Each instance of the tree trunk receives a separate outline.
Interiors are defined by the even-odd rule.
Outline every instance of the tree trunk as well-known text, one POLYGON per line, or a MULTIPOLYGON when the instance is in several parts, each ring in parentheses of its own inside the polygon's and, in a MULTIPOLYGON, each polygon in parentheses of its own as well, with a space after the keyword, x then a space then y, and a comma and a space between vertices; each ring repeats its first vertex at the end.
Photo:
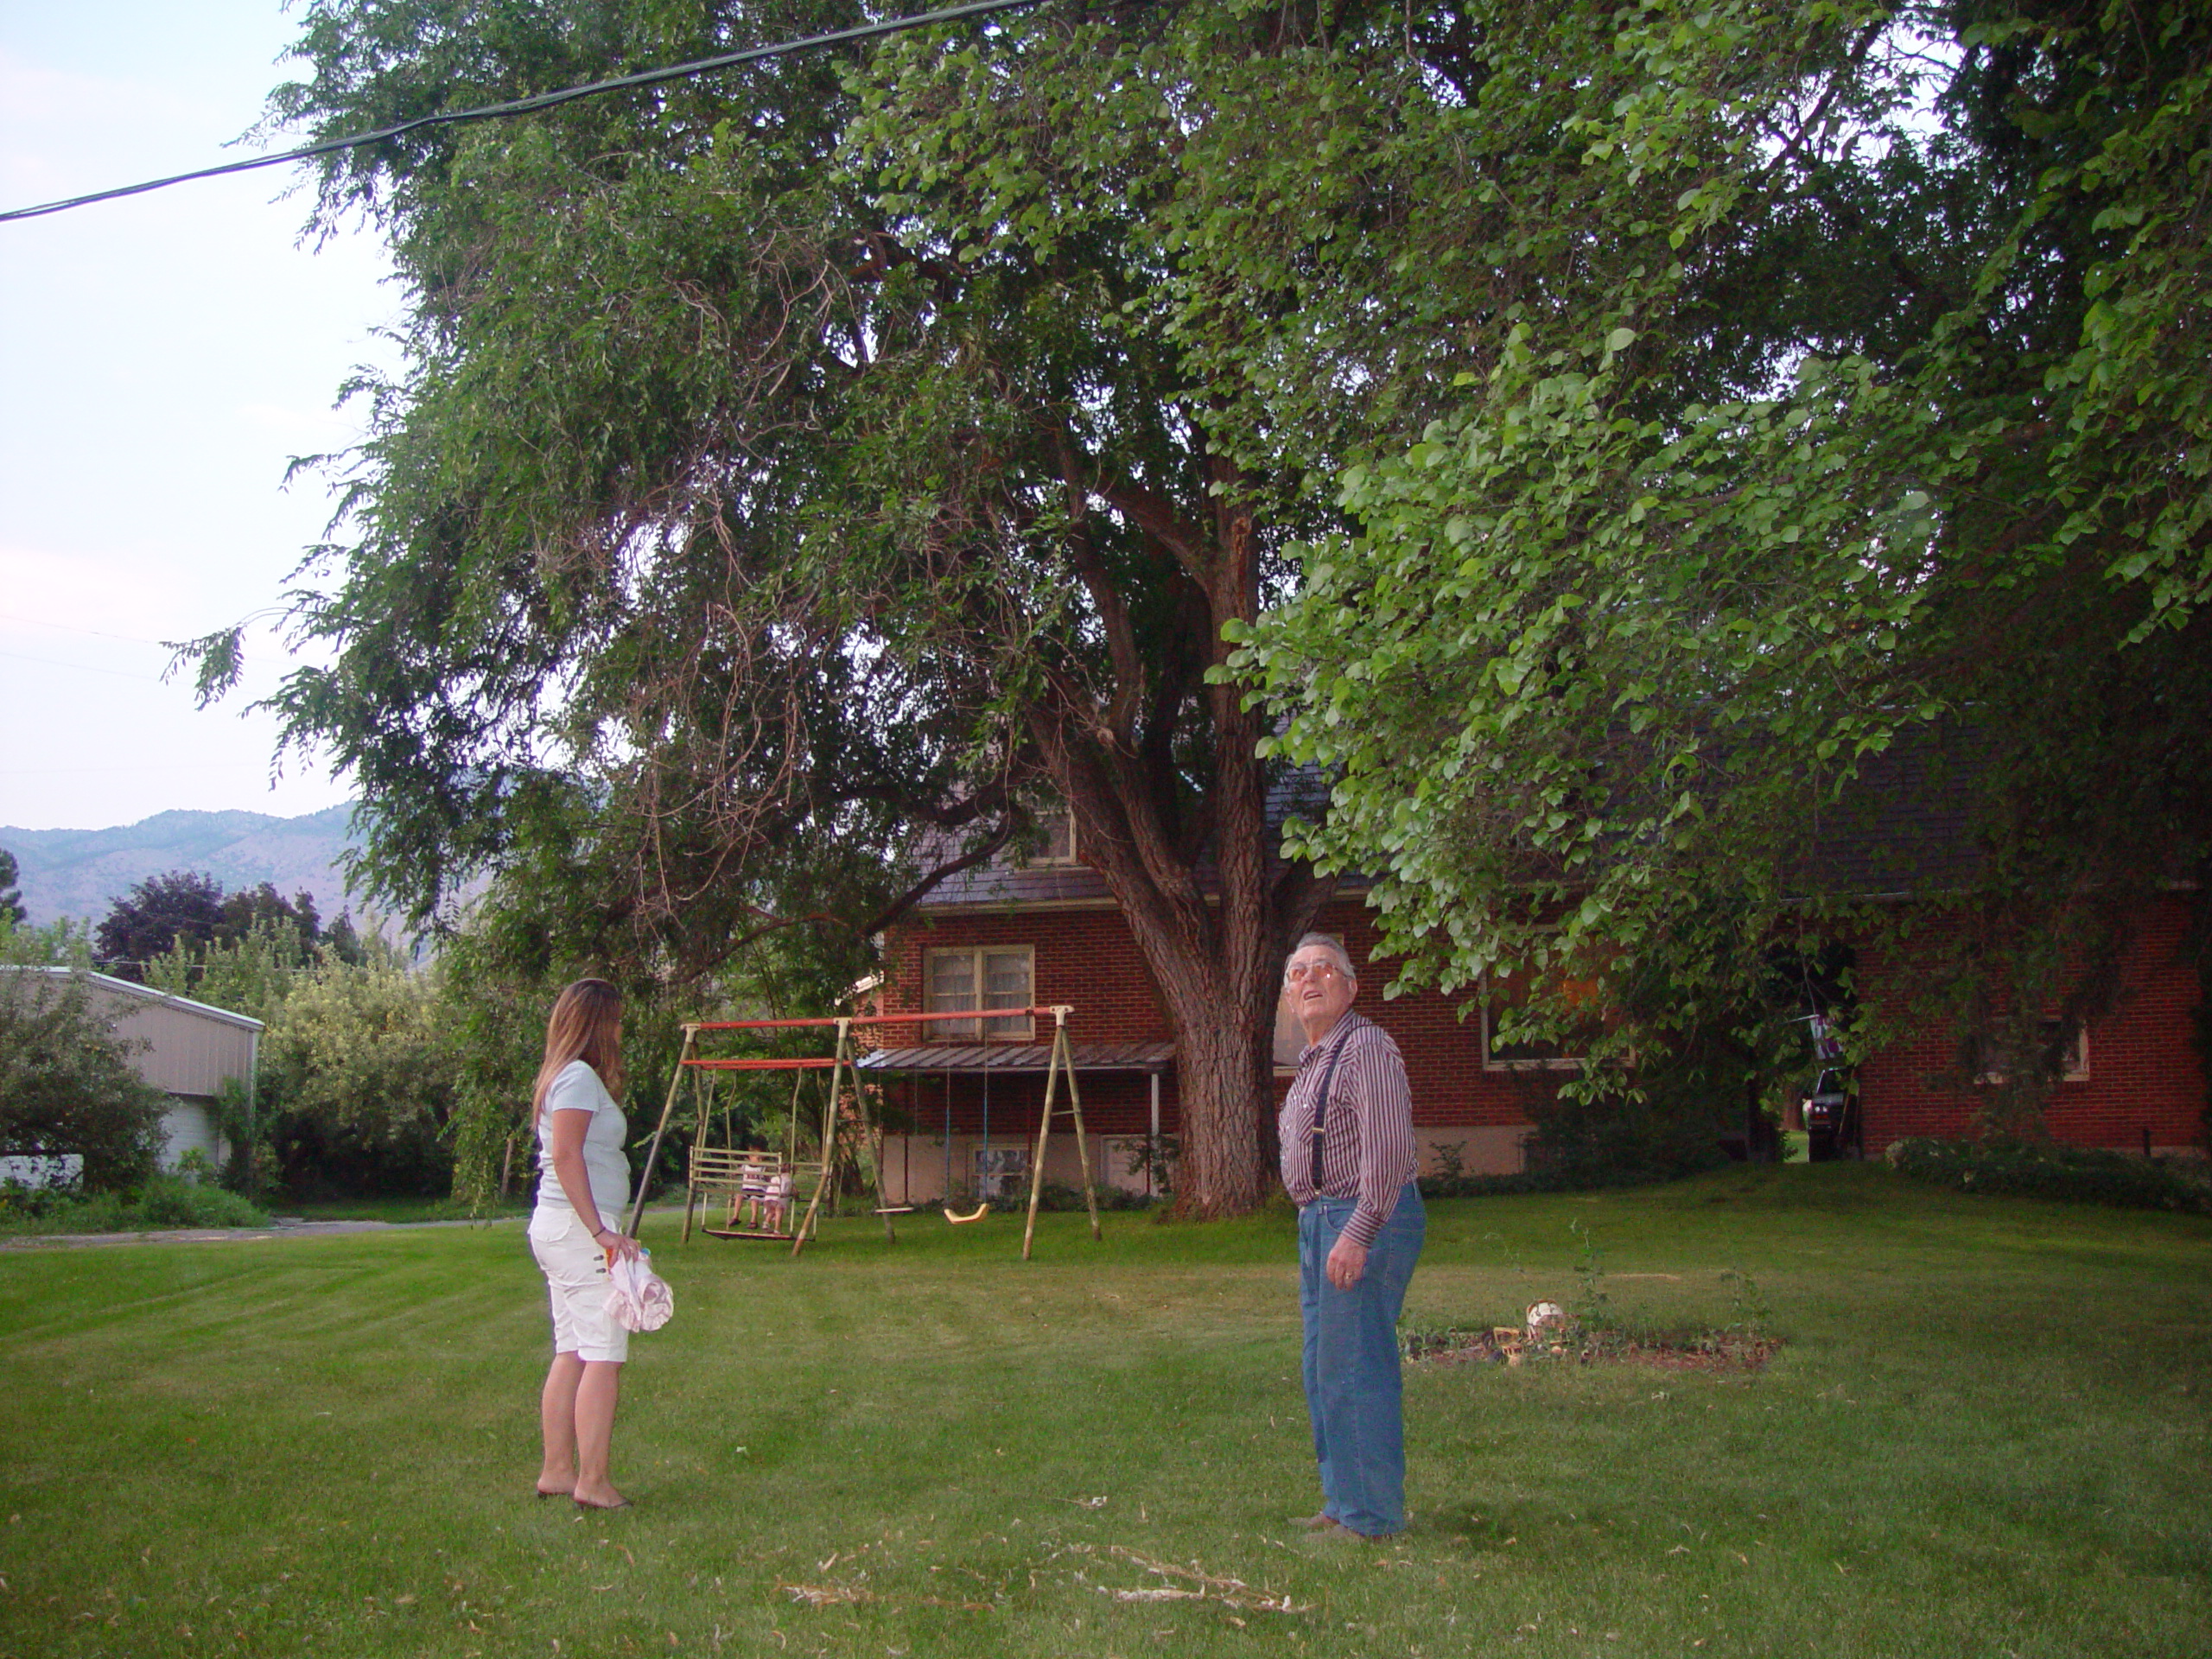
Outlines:
POLYGON ((1273 1179, 1261 1152, 1270 1141, 1272 1036, 1282 961, 1334 885, 1274 855, 1267 818, 1267 775, 1256 753, 1262 721, 1236 686, 1205 683, 1205 671, 1226 659, 1223 624, 1255 619, 1259 605, 1259 539, 1236 474, 1216 455, 1205 458, 1205 522, 1179 519, 1170 501, 1136 486, 1098 483, 1066 436, 1060 448, 1075 524, 1070 556, 1099 614, 1112 672, 1104 687, 1087 676, 1047 673, 1047 691, 1027 708, 1030 730, 1047 771, 1076 817, 1081 846, 1105 879, 1160 994, 1176 1042, 1180 1145, 1175 1204, 1181 1213, 1214 1218, 1256 1209, 1273 1179), (1091 492, 1102 494, 1181 567, 1178 650, 1149 652, 1131 625, 1128 596, 1091 550, 1081 519, 1091 492), (1193 780, 1182 738, 1200 734, 1211 775, 1193 780))
POLYGON ((1261 941, 1257 950, 1237 950, 1237 941, 1224 940, 1227 955, 1265 961, 1257 975, 1248 962, 1228 972, 1229 963, 1173 948, 1173 942, 1133 925, 1165 1005, 1176 1042, 1176 1073, 1180 1116, 1180 1154, 1175 1186, 1177 1209, 1184 1214, 1210 1217, 1245 1214, 1261 1204, 1272 1176, 1260 1160, 1261 1124, 1271 1109, 1273 1014, 1276 976, 1272 951, 1261 941))

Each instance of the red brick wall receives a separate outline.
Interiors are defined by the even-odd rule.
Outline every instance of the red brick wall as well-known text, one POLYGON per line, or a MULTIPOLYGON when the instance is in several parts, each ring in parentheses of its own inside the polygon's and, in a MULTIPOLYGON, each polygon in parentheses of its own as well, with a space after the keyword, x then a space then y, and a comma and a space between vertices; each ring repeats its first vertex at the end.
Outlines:
MULTIPOLYGON (((2199 985, 2177 952, 2188 918, 2183 903, 2169 899, 2156 907, 2130 960, 2122 1007, 2089 1031, 2090 1077, 2058 1085, 2047 1119, 2053 1134, 2071 1143, 2139 1148, 2146 1128, 2156 1147, 2177 1147, 2198 1143, 2205 1083, 2190 1037, 2199 985)), ((1078 1041, 1167 1041, 1173 1035, 1134 942, 1116 911, 940 913, 933 925, 901 930, 894 938, 887 1007, 917 1007, 925 947, 1026 943, 1034 948, 1037 1001, 1074 1005, 1071 1034, 1078 1041)), ((1372 959, 1376 933, 1365 906, 1354 899, 1328 906, 1318 927, 1343 936, 1361 971, 1359 1008, 1393 1034, 1408 1062, 1417 1128, 1482 1132, 1493 1152, 1529 1121, 1528 1100, 1547 1096, 1561 1081, 1559 1072, 1484 1070, 1478 1015, 1460 1019, 1452 1001, 1427 991, 1386 1001, 1382 994, 1395 964, 1372 959)), ((1859 1074, 1869 1154, 1907 1135, 1965 1134, 1972 1122, 1975 1096, 1945 1077, 1955 1061, 1946 1033, 1933 1031, 1895 1044, 1871 1058, 1859 1074)), ((1149 1080, 1139 1074, 1089 1074, 1083 1082, 1085 1125, 1097 1135, 1142 1135, 1149 1121, 1149 1080)), ((992 1140, 1022 1125, 1033 1134, 1043 1079, 997 1077, 989 1084, 992 1140)), ((939 1135, 945 1124, 945 1080, 925 1077, 906 1087, 904 1102, 919 1134, 939 1135)), ((953 1134, 979 1135, 983 1127, 983 1090, 978 1078, 956 1078, 950 1089, 953 1134)), ((1886 963, 1862 951, 1859 971, 1866 995, 1876 1003, 1910 970, 1910 950, 1886 963)), ((1176 1134, 1179 1119, 1173 1071, 1161 1080, 1161 1128, 1176 1134)), ((1424 1149, 1452 1135, 1423 1135, 1424 1149)))
MULTIPOLYGON (((1163 1009, 1125 925, 1115 910, 1039 910, 1019 913, 965 912, 938 916, 932 924, 900 930, 893 937, 886 1010, 911 1011, 921 1007, 924 951, 929 948, 1028 944, 1033 951, 1033 1001, 1039 1005, 1072 1004, 1070 1033, 1075 1042, 1167 1041, 1172 1037, 1163 1009)), ((955 1136, 981 1135, 988 1107, 990 1137, 995 1143, 1021 1127, 1033 1137, 1043 1098, 1044 1077, 995 1075, 988 1083, 973 1077, 951 1079, 950 1108, 955 1136)), ((1080 1082, 1086 1131, 1101 1135, 1145 1135, 1150 1121, 1150 1079, 1135 1073, 1087 1073, 1080 1082)), ((946 1078, 923 1076, 898 1096, 921 1135, 942 1135, 948 1110, 946 1078)), ((1175 1133, 1174 1077, 1171 1070, 1161 1084, 1162 1132, 1175 1133)), ((1035 1039, 1050 1041, 1050 1025, 1040 1020, 1035 1039)))
MULTIPOLYGON (((931 925, 901 930, 893 938, 887 1009, 918 1007, 924 952, 928 948, 1022 944, 1033 947, 1036 1001, 1073 1005, 1070 1035, 1078 1042, 1166 1041, 1173 1033, 1133 939, 1116 912, 1038 910, 1023 913, 940 913, 931 925)), ((1417 1128, 1525 1126, 1527 1096, 1556 1089, 1557 1073, 1484 1071, 1478 1017, 1460 1020, 1451 1001, 1427 991, 1386 1001, 1382 992, 1395 969, 1391 962, 1371 962, 1376 931, 1363 904, 1352 900, 1329 906, 1318 926, 1344 938, 1360 970, 1359 1009, 1392 1033, 1407 1059, 1417 1128)), ((1085 1127, 1100 1135, 1142 1135, 1149 1123, 1149 1079, 1135 1074, 1088 1074, 1082 1084, 1085 1127)), ((994 1077, 989 1088, 993 1139, 1002 1120, 1035 1125, 1043 1079, 994 1077)), ((946 1086, 943 1077, 919 1079, 905 1096, 919 1133, 941 1134, 946 1119, 946 1086)), ((951 1087, 951 1122, 956 1135, 981 1131, 983 1090, 976 1078, 957 1078, 951 1087)), ((1176 1134, 1179 1117, 1173 1071, 1161 1084, 1162 1131, 1176 1134)))
MULTIPOLYGON (((2152 907, 2125 967, 2121 1004, 2112 1016, 2088 1027, 2088 1077, 2056 1085, 2045 1117, 2054 1137, 2074 1144, 2141 1150, 2146 1129, 2153 1148, 2170 1150, 2200 1144, 2205 1081, 2191 1042, 2192 1014, 2201 997, 2196 976, 2178 954, 2189 918, 2183 901, 2169 897, 2152 907)), ((1894 1044, 1868 1058, 1859 1076, 1867 1152, 1872 1156, 1897 1139, 1928 1135, 1955 1137, 1971 1131, 1977 1093, 1957 1080, 1958 1056, 1948 1033, 1933 1029, 1894 1044)), ((1860 952, 1862 993, 1872 1007, 1895 1014, 1911 956, 1909 945, 1887 960, 1860 952)))

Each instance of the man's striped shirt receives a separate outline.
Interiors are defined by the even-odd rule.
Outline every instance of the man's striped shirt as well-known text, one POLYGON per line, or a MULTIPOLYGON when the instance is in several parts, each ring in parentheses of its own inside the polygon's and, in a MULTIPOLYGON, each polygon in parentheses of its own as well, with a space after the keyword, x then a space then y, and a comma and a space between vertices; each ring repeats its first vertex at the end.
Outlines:
POLYGON ((1330 1032, 1300 1052, 1299 1070, 1278 1118, 1281 1179, 1293 1200, 1302 1206, 1322 1196, 1357 1199, 1357 1207, 1342 1234, 1361 1246, 1370 1245, 1394 1210, 1402 1189, 1415 1174, 1419 1158, 1413 1133, 1408 1080, 1400 1052, 1389 1033, 1356 1012, 1347 1011, 1330 1032), (1323 1182, 1318 1193, 1312 1180, 1313 1107, 1334 1056, 1338 1058, 1325 1117, 1323 1182))

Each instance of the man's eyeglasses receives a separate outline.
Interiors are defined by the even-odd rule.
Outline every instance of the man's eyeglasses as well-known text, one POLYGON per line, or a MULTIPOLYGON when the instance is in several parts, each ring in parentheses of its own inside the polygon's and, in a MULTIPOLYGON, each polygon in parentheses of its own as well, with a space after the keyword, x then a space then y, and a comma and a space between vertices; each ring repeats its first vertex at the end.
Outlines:
POLYGON ((1312 963, 1294 963, 1285 970, 1284 980, 1287 984, 1300 984, 1310 980, 1318 982, 1338 974, 1339 970, 1332 962, 1324 960, 1312 963))

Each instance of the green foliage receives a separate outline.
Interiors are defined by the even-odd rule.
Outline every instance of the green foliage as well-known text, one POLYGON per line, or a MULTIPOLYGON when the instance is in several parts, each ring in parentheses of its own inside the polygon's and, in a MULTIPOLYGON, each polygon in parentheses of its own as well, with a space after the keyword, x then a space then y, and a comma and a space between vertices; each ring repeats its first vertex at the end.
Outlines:
POLYGON ((143 880, 113 905, 96 933, 105 970, 171 993, 259 1017, 284 994, 276 976, 309 966, 326 941, 342 960, 361 961, 361 945, 348 915, 342 914, 326 937, 313 896, 302 890, 285 900, 268 881, 227 893, 213 877, 195 872, 173 871, 143 880))
POLYGON ((64 967, 89 969, 93 966, 90 934, 83 924, 67 917, 42 927, 29 927, 0 915, 0 964, 64 967))
POLYGON ((0 1233, 58 1235, 182 1229, 255 1228, 268 1225, 269 1217, 239 1195, 186 1175, 152 1174, 136 1185, 88 1192, 68 1187, 31 1187, 0 1182, 0 1233))
MULTIPOLYGON (((2212 838, 2207 727, 2212 386, 2201 311, 2212 276, 2202 178, 2212 160, 2212 22, 2194 6, 1777 5, 1737 3, 1562 16, 1543 26, 1544 59, 1450 114, 1509 208, 1475 226, 1467 257, 1520 278, 1497 311, 1493 352, 1416 443, 1382 445, 1337 478, 1354 531, 1306 544, 1297 598, 1235 638, 1230 667, 1287 726, 1271 748, 1335 779, 1328 819, 1289 842, 1328 868, 1370 870, 1387 948, 1411 954, 1405 985, 1527 975, 1529 1031, 1557 1035, 1577 1013, 1563 986, 1597 982, 1612 1019, 1578 1089, 1602 1093, 1634 1052, 1754 1014, 1776 931, 1883 928, 1856 900, 1937 888, 1959 900, 1950 957, 1929 966, 1924 988, 1974 1020, 2067 1001, 2069 1019, 2110 1000, 2130 908, 2212 838), (1823 862, 1875 794, 1959 825, 1933 849, 1891 843, 1893 869, 1823 862), (1535 150, 1510 142, 1524 85, 1560 87, 1559 143, 1535 150), (1664 1001, 1631 995, 1655 966, 1672 982, 1664 1001), (1936 747, 1955 760, 1938 784, 1916 769, 1936 747)), ((2003 1112, 2032 1118, 2041 1083, 2020 1067, 2003 1112)))
POLYGON ((143 963, 143 982, 150 988, 268 1022, 282 1007, 296 981, 316 958, 313 942, 292 917, 253 919, 237 937, 194 943, 178 938, 168 950, 143 963))
POLYGON ((446 1134, 454 1105, 459 1069, 450 1038, 441 1024, 435 991, 428 976, 411 970, 391 947, 375 940, 359 967, 327 958, 297 980, 264 1033, 261 1052, 264 1113, 285 1188, 304 1196, 334 1192, 440 1194, 448 1189, 451 1166, 446 1134))
POLYGON ((28 921, 28 912, 21 901, 18 864, 15 855, 4 849, 0 849, 0 923, 20 927, 28 921))
MULTIPOLYGON (((1255 753, 1268 717, 1205 680, 1231 629, 1291 586, 1287 546, 1351 522, 1320 480, 1401 446, 1453 407, 1452 376, 1494 368, 1512 324, 1604 292, 1627 243, 1594 234, 1578 121, 1639 92, 1651 67, 1614 50, 1614 16, 1504 3, 1463 14, 1183 0, 1113 12, 1033 12, 577 104, 525 119, 418 131, 327 158, 316 223, 365 213, 386 232, 411 295, 403 377, 369 386, 371 439, 347 463, 346 534, 304 570, 293 620, 333 657, 293 674, 276 700, 291 741, 326 746, 370 802, 366 878, 426 921, 487 868, 531 878, 573 954, 663 976, 701 976, 763 928, 873 935, 947 870, 1019 839, 1038 790, 1058 795, 1135 933, 1180 1040, 1185 1152, 1178 1200, 1211 1213, 1256 1201, 1266 1041, 1281 953, 1330 892, 1301 860, 1274 858, 1265 806, 1285 767, 1255 753)), ((303 20, 304 77, 275 94, 271 117, 324 135, 851 20, 850 8, 434 3, 434 0, 323 0, 303 20)), ((1637 216, 1666 218, 1689 159, 1637 174, 1637 216)), ((1700 141, 1740 154, 1727 73, 1700 141)), ((208 690, 236 677, 235 636, 204 642, 208 690)))
POLYGON ((204 873, 176 870, 145 878, 112 904, 95 932, 103 971, 135 981, 143 980, 147 965, 164 951, 200 950, 214 941, 225 920, 222 884, 204 873))
POLYGON ((244 1197, 213 1184, 181 1176, 154 1176, 136 1192, 135 1218, 124 1224, 150 1229, 247 1228, 267 1225, 269 1217, 244 1197))
POLYGON ((2212 1215, 2212 1172, 2200 1158, 2145 1158, 2103 1149, 2072 1147, 2049 1142, 1950 1141, 1914 1137, 1893 1142, 1882 1154, 1890 1167, 1911 1179, 1970 1192, 2048 1198, 2123 1207, 2212 1215))

